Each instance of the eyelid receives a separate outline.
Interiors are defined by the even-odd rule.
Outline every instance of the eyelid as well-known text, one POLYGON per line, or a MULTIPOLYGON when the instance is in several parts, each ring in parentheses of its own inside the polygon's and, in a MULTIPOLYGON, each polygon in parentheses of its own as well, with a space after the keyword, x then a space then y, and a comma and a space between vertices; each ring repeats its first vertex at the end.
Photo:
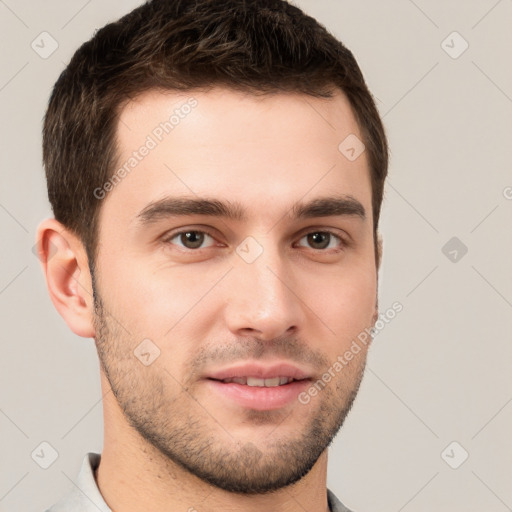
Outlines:
MULTIPOLYGON (((309 250, 327 253, 335 251, 339 251, 346 247, 350 247, 350 237, 348 234, 342 235, 339 231, 329 228, 318 226, 309 226, 299 233, 298 240, 299 241, 306 236, 313 233, 327 233, 339 240, 339 247, 331 250, 309 248, 309 250)), ((177 236, 189 232, 196 232, 205 234, 209 236, 214 240, 218 242, 217 238, 210 229, 202 226, 189 226, 191 227, 178 228, 164 234, 161 238, 164 243, 168 243, 177 236)), ((211 246, 195 249, 190 249, 185 247, 179 246, 181 251, 186 252, 197 252, 208 249, 216 245, 211 246)))
POLYGON ((338 248, 329 250, 323 249, 316 249, 310 248, 311 250, 316 251, 328 253, 332 251, 338 251, 350 245, 349 237, 342 235, 338 232, 329 228, 324 228, 312 227, 314 228, 309 228, 305 231, 299 236, 299 241, 306 236, 313 233, 327 233, 334 237, 338 239, 340 243, 338 248))
MULTIPOLYGON (((170 243, 170 241, 179 235, 189 232, 195 232, 205 234, 212 238, 215 241, 217 241, 217 237, 207 228, 203 227, 198 227, 190 226, 192 227, 178 228, 175 230, 165 233, 161 238, 162 242, 166 243, 170 243)), ((179 246, 183 251, 192 252, 197 252, 203 249, 207 249, 210 247, 206 247, 197 249, 187 249, 189 248, 179 246)))

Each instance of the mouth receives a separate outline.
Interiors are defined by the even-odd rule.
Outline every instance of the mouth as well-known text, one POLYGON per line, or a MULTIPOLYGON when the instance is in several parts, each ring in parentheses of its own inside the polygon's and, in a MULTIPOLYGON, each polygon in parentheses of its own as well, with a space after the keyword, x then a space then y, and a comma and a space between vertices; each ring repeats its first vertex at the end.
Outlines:
POLYGON ((265 366, 253 364, 244 364, 246 365, 221 370, 210 375, 205 379, 213 393, 231 405, 236 405, 255 410, 272 410, 282 408, 297 401, 297 396, 311 384, 312 380, 309 374, 293 365, 285 364, 275 364, 271 366, 265 366))
POLYGON ((235 382, 245 385, 254 386, 266 386, 270 387, 287 384, 286 379, 289 381, 298 380, 302 380, 310 378, 311 374, 295 365, 282 361, 278 362, 264 364, 261 362, 251 362, 243 363, 208 373, 204 376, 212 380, 235 382))
POLYGON ((227 384, 232 383, 254 387, 273 387, 282 386, 301 380, 308 380, 306 379, 295 379, 291 377, 281 376, 270 378, 246 377, 235 377, 223 379, 209 379, 227 384))

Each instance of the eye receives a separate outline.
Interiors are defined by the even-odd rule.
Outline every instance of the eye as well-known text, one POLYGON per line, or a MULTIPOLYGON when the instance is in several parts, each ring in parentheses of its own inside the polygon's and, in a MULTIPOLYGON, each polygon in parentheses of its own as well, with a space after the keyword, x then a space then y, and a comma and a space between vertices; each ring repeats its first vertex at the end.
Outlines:
POLYGON ((299 244, 300 245, 300 241, 305 240, 309 244, 310 248, 317 250, 334 249, 341 249, 344 245, 343 239, 339 236, 329 231, 315 231, 308 233, 300 239, 299 244))
POLYGON ((214 241, 213 237, 207 233, 203 231, 195 230, 188 230, 184 231, 178 232, 163 240, 167 243, 176 243, 176 245, 183 247, 190 250, 205 248, 214 244, 210 242, 210 245, 204 246, 203 245, 208 239, 214 241), (176 240, 178 242, 173 242, 176 240))

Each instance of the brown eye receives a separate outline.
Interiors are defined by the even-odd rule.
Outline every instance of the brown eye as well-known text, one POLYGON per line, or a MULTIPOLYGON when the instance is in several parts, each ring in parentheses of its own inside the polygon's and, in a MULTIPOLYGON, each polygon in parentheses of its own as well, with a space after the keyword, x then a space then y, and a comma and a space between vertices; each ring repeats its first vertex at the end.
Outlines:
POLYGON ((206 248, 202 246, 208 238, 209 239, 214 240, 211 236, 204 232, 196 230, 189 230, 176 233, 170 238, 168 239, 168 243, 175 243, 180 246, 191 250, 195 249, 206 248), (177 243, 172 241, 177 240, 177 243))
POLYGON ((309 247, 316 250, 335 249, 343 246, 343 242, 341 238, 333 233, 326 231, 316 231, 307 234, 301 238, 301 241, 305 239, 309 247))

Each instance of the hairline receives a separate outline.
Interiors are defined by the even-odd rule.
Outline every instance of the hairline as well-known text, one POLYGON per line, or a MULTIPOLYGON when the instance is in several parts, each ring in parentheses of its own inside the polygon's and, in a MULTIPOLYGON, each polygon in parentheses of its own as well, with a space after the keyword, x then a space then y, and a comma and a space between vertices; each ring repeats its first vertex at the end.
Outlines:
MULTIPOLYGON (((260 87, 255 87, 243 84, 234 84, 223 81, 216 81, 204 85, 188 88, 179 88, 156 86, 143 87, 133 95, 127 94, 119 96, 118 100, 113 106, 113 132, 108 134, 111 139, 110 143, 113 148, 113 155, 108 175, 105 179, 110 179, 115 173, 117 168, 121 162, 121 156, 119 150, 119 130, 121 115, 129 104, 133 101, 140 101, 144 96, 154 93, 159 93, 167 95, 177 94, 181 96, 195 92, 202 92, 207 93, 213 90, 224 90, 230 92, 240 93, 254 97, 266 98, 280 94, 297 95, 328 100, 333 100, 338 95, 346 100, 357 126, 362 139, 366 139, 365 132, 365 125, 360 121, 358 112, 346 91, 340 86, 332 81, 325 83, 322 89, 312 90, 307 92, 294 87, 283 87, 264 85, 260 87)), ((95 210, 92 222, 92 231, 88 240, 82 240, 88 257, 93 267, 98 255, 100 226, 99 225, 103 201, 112 193, 108 191, 95 210)), ((366 164, 370 180, 371 202, 371 218, 375 220, 376 214, 373 205, 374 194, 373 177, 373 163, 369 157, 366 164)), ((374 244, 377 245, 377 227, 373 221, 374 244)))

